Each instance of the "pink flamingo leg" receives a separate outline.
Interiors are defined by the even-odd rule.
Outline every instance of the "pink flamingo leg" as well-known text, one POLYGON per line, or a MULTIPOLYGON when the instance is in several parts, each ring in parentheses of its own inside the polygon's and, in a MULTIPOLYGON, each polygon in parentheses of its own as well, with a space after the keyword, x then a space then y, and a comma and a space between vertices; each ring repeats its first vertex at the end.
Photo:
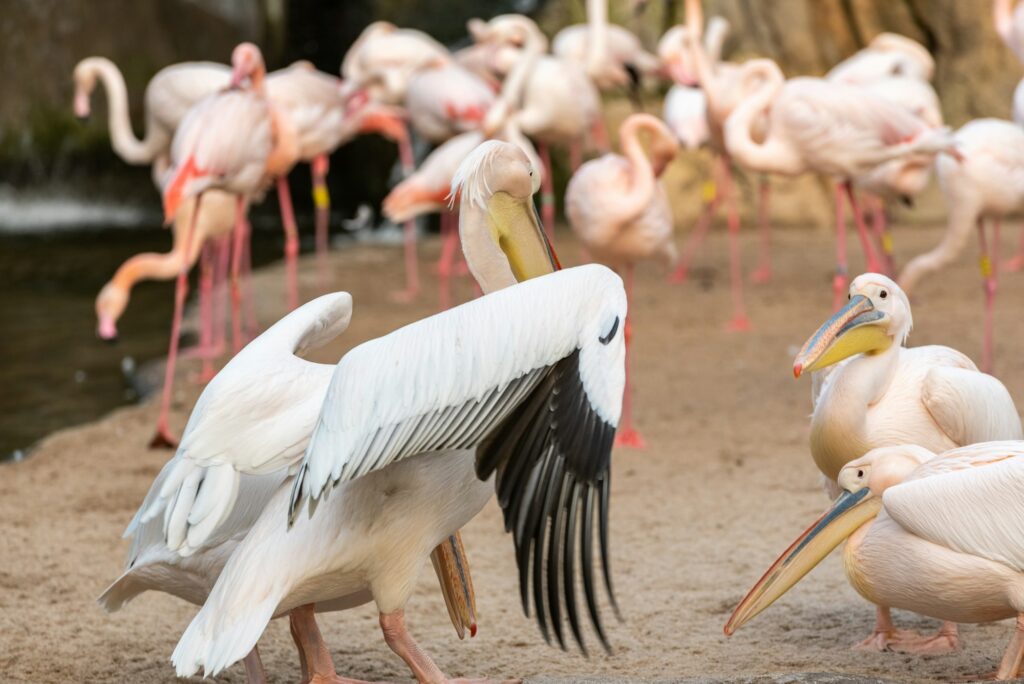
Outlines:
POLYGON ((227 287, 231 252, 231 235, 226 235, 216 239, 215 243, 217 257, 214 278, 214 288, 215 294, 213 314, 215 324, 214 329, 213 342, 216 356, 222 355, 225 344, 225 331, 228 291, 227 287))
POLYGON ((860 205, 856 198, 852 184, 848 181, 843 184, 851 206, 855 224, 867 264, 867 270, 870 272, 880 272, 883 267, 871 243, 870 235, 867 229, 862 210, 860 205))
POLYGON ((712 176, 703 183, 701 189, 701 195, 703 204, 701 213, 687 240, 683 253, 676 268, 669 276, 669 282, 675 284, 682 283, 687 280, 692 261, 699 247, 705 238, 718 206, 720 198, 718 187, 721 182, 719 160, 717 154, 713 161, 711 172, 712 176))
MULTIPOLYGON (((633 425, 632 408, 633 391, 631 366, 632 352, 632 330, 630 314, 627 314, 624 328, 626 356, 625 361, 625 382, 620 426, 615 436, 615 445, 625 447, 642 449, 646 447, 646 442, 633 425)), ((625 270, 626 274, 625 283, 628 303, 632 301, 634 264, 629 264, 625 270)))
POLYGON ((993 221, 993 238, 990 246, 986 238, 983 219, 979 218, 977 223, 981 252, 979 265, 982 274, 985 299, 984 337, 981 371, 992 374, 994 366, 994 304, 998 283, 997 261, 1000 224, 998 219, 993 221))
POLYGON ((555 211, 555 202, 551 160, 549 147, 545 144, 538 144, 538 150, 544 169, 541 187, 541 214, 545 232, 549 241, 553 241, 554 237, 555 211))
POLYGON ((442 245, 441 253, 438 264, 439 290, 439 304, 440 310, 446 310, 451 307, 451 279, 456 252, 459 244, 457 226, 453 225, 454 215, 447 211, 443 211, 440 218, 441 225, 442 245))
POLYGON ((739 236, 740 222, 738 210, 736 189, 729 161, 723 157, 723 179, 725 199, 728 204, 728 228, 730 259, 730 276, 734 316, 733 320, 726 326, 728 330, 739 332, 749 331, 752 327, 746 314, 743 296, 743 276, 739 236))
POLYGON ((1009 272, 1017 272, 1024 269, 1024 226, 1021 226, 1020 233, 1018 252, 1015 256, 1008 260, 1002 265, 1002 269, 1009 272))
POLYGON ((841 184, 837 184, 835 192, 836 238, 836 252, 837 264, 836 273, 833 279, 833 310, 838 311, 842 305, 843 300, 847 294, 848 276, 847 241, 843 194, 841 184))
POLYGON ((758 218, 760 239, 759 244, 759 265, 751 275, 751 281, 760 284, 769 282, 772 277, 771 254, 770 199, 770 184, 767 177, 762 175, 759 180, 758 218))
MULTIPOLYGON (((419 295, 420 287, 417 252, 416 225, 415 219, 406 221, 403 228, 404 258, 406 281, 405 289, 392 293, 392 299, 399 302, 407 303, 413 300, 419 295)), ((403 174, 406 178, 414 172, 414 157, 407 133, 398 140, 398 148, 403 174)))
POLYGON ((895 274, 895 267, 893 253, 893 245, 892 234, 889 227, 888 214, 884 200, 878 197, 872 197, 872 225, 878 245, 884 270, 883 273, 890 276, 895 274))
POLYGON ((288 311, 294 310, 298 305, 297 259, 299 251, 298 233, 287 178, 282 176, 277 178, 277 189, 285 236, 286 278, 287 288, 287 303, 288 311))
POLYGON ((319 287, 322 292, 330 290, 330 278, 328 258, 329 244, 330 197, 326 182, 326 178, 329 168, 329 157, 325 153, 314 157, 311 165, 312 189, 315 211, 315 238, 319 287))
POLYGON ((212 361, 215 354, 213 338, 214 334, 214 294, 213 290, 215 273, 216 245, 212 242, 208 242, 204 245, 201 257, 200 295, 200 317, 201 321, 200 336, 200 355, 202 359, 202 365, 197 381, 202 384, 209 382, 214 376, 215 372, 212 361))
POLYGON ((176 282, 174 312, 160 406, 155 433, 149 444, 149 448, 173 448, 177 446, 177 441, 171 434, 168 422, 179 343, 180 331, 188 288, 189 256, 191 252, 193 235, 202 197, 201 193, 196 199, 196 204, 184 238, 183 255, 176 282))
POLYGON ((231 317, 233 353, 237 353, 243 347, 242 322, 242 292, 240 280, 242 262, 247 230, 246 229, 245 212, 246 208, 245 199, 239 195, 236 202, 235 221, 232 237, 232 246, 230 274, 231 317))

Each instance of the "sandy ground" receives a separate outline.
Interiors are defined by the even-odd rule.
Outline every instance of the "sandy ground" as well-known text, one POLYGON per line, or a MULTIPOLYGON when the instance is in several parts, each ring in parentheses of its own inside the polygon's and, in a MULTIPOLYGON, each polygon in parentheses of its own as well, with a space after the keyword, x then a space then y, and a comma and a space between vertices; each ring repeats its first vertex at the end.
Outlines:
MULTIPOLYGON (((775 282, 747 290, 754 333, 726 333, 729 303, 724 237, 717 231, 689 283, 670 287, 655 264, 639 269, 634 303, 638 417, 650 448, 615 453, 612 516, 614 576, 626 620, 609 626, 615 655, 586 658, 545 646, 534 624, 520 613, 511 539, 502 533, 499 512, 493 502, 464 531, 479 600, 480 634, 460 643, 450 626, 433 574, 427 570, 407 611, 413 633, 450 676, 748 679, 765 673, 826 672, 908 681, 950 680, 993 670, 1010 635, 1010 623, 962 627, 965 649, 957 655, 924 658, 891 653, 855 654, 848 647, 870 631, 875 611, 847 585, 835 554, 775 606, 730 640, 721 629, 736 601, 784 547, 827 505, 807 449, 810 382, 791 377, 794 351, 830 312, 832 241, 826 233, 788 229, 777 236, 775 282)), ((52 435, 27 462, 0 467, 0 670, 5 681, 76 682, 175 681, 167 658, 196 608, 165 595, 145 594, 118 614, 104 615, 93 599, 119 574, 126 545, 119 535, 169 453, 145 450, 156 412, 155 402, 119 411, 97 423, 52 435)), ((392 305, 388 294, 402 282, 398 248, 359 246, 331 256, 336 285, 354 293, 354 323, 338 344, 316 358, 332 361, 352 345, 433 312, 433 277, 417 305, 392 305)), ((924 284, 915 302, 913 344, 945 343, 979 357, 982 293, 972 253, 961 266, 924 284)), ((340 672, 364 679, 407 680, 408 672, 382 641, 372 605, 320 619, 340 672)), ((1015 396, 1024 396, 1024 360, 1015 351, 1024 323, 1019 315, 1024 279, 1006 276, 1000 290, 997 371, 1015 396)), ((295 682, 300 677, 286 623, 274 621, 259 644, 271 682, 295 682)), ((273 320, 283 303, 283 270, 275 266, 255 276, 263 321, 273 320)), ((901 260, 939 239, 940 228, 896 231, 901 260)), ((173 424, 182 427, 200 388, 181 382, 173 424)), ((563 231, 558 237, 564 263, 577 261, 580 252, 563 231)), ((897 612, 901 625, 930 631, 938 623, 897 612)), ((303 262, 305 295, 315 294, 313 262, 303 262)), ((465 299, 473 293, 468 280, 461 281, 457 294, 465 299)), ((242 681, 238 665, 219 680, 242 681)), ((753 261, 754 236, 745 236, 748 262, 753 261)), ((425 261, 437 254, 436 242, 421 250, 425 261)))

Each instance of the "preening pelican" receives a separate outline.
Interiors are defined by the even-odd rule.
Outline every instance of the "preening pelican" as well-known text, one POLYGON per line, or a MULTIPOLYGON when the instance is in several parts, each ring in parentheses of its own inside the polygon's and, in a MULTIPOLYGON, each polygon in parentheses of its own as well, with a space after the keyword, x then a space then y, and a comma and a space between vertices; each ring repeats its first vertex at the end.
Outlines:
MULTIPOLYGON (((623 324, 627 305, 621 280, 605 267, 593 265, 558 272, 506 287, 557 265, 532 208, 533 174, 525 153, 514 145, 491 141, 472 153, 455 177, 461 190, 463 237, 468 264, 488 295, 354 348, 337 365, 302 466, 290 486, 279 489, 228 562, 204 606, 179 641, 172 658, 179 675, 215 674, 249 652, 272 617, 309 603, 344 609, 372 598, 378 606, 385 641, 406 662, 418 681, 442 681, 444 675, 407 633, 403 609, 428 552, 479 512, 490 496, 491 476, 516 546, 524 610, 532 599, 543 634, 565 645, 564 614, 580 647, 584 639, 574 586, 581 575, 588 614, 600 640, 607 645, 599 614, 594 569, 593 527, 597 527, 606 587, 611 595, 607 545, 610 452, 620 413, 624 378, 623 324)), ((232 465, 246 473, 246 462, 232 465)))
POLYGON ((1024 656, 1024 441, 983 442, 937 455, 919 446, 905 445, 875 449, 844 467, 838 476, 841 493, 829 510, 786 550, 737 607, 724 630, 730 635, 786 592, 845 539, 844 565, 850 583, 863 597, 880 606, 902 608, 951 622, 985 622, 1017 616, 1016 628, 995 676, 1000 680, 1019 677, 1024 656))
MULTIPOLYGON (((849 303, 818 329, 802 347, 794 363, 794 376, 816 370, 813 391, 814 410, 811 423, 811 451, 817 466, 832 485, 845 465, 875 448, 913 443, 937 453, 976 442, 1022 438, 1021 422, 1011 396, 999 380, 981 372, 964 354, 945 346, 904 347, 913 323, 909 302, 902 290, 887 276, 870 273, 858 276, 849 287, 849 303)), ((939 648, 938 643, 923 645, 902 643, 893 629, 887 608, 880 609, 875 633, 861 645, 867 648, 939 648)), ((956 645, 955 625, 945 625, 940 636, 948 648, 956 645)))

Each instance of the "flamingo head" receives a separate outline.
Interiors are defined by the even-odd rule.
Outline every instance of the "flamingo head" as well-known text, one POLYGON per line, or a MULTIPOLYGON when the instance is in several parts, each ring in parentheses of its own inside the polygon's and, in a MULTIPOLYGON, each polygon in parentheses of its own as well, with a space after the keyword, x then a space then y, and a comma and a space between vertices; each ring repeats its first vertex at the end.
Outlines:
POLYGON ((73 102, 73 109, 75 116, 81 120, 85 120, 90 116, 91 110, 90 96, 95 88, 97 81, 97 72, 90 68, 90 60, 84 60, 75 67, 73 78, 75 86, 73 102))
POLYGON ((266 72, 265 63, 260 49, 253 43, 246 42, 237 45, 232 54, 232 71, 230 83, 230 87, 235 88, 241 87, 244 81, 248 80, 254 87, 259 87, 266 72))
POLYGON ((95 302, 95 309, 97 317, 97 335, 100 339, 112 343, 116 342, 118 338, 117 322, 123 313, 128 303, 129 297, 128 291, 112 282, 104 286, 98 295, 95 302))

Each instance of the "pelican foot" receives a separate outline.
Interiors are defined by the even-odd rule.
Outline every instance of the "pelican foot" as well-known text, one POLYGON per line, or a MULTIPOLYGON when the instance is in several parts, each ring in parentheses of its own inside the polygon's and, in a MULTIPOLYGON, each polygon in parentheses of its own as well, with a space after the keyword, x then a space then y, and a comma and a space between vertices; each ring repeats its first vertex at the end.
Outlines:
POLYGON ((750 281, 755 284, 764 284, 770 282, 772 279, 772 268, 768 265, 764 265, 754 270, 750 276, 750 281))
POLYGON ((618 430, 614 442, 614 446, 628 448, 643 449, 647 447, 647 443, 637 430, 633 428, 626 428, 618 430))
POLYGON ((738 315, 726 325, 726 330, 733 332, 747 332, 751 330, 752 326, 748 318, 743 315, 738 315))
POLYGON ((902 653, 921 655, 942 655, 960 651, 963 648, 957 633, 945 633, 941 631, 933 636, 922 636, 918 635, 898 641, 892 645, 892 650, 902 653))
POLYGON ((851 646, 851 650, 862 652, 888 652, 900 650, 897 646, 905 642, 912 642, 923 638, 914 631, 890 629, 892 630, 875 630, 865 639, 851 646))
POLYGON ((407 304, 413 302, 419 295, 419 288, 408 288, 401 290, 392 292, 390 296, 391 300, 396 303, 407 304))

